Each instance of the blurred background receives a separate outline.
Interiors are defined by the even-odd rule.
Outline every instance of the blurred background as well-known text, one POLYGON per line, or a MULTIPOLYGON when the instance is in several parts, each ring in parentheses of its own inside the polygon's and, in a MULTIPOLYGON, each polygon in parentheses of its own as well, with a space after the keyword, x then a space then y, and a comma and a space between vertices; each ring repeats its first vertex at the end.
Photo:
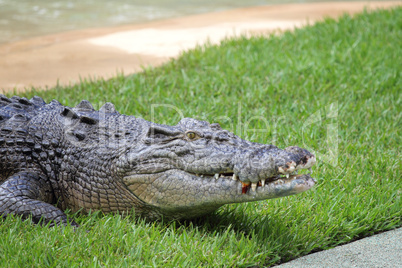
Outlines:
MULTIPOLYGON (((157 0, 63 0, 52 1, 46 0, 0 0, 0 44, 12 42, 31 37, 55 33, 65 31, 89 28, 97 28, 127 24, 141 23, 156 20, 177 17, 194 14, 219 11, 248 6, 269 5, 289 3, 324 2, 329 1, 305 0, 306 1, 271 0, 157 0)), ((343 2, 334 0, 331 2, 343 2)))

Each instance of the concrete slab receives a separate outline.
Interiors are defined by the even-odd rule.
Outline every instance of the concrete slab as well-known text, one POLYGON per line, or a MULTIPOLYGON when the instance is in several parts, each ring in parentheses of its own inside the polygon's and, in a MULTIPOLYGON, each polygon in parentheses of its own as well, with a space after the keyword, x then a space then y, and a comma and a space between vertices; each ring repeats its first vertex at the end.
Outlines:
POLYGON ((321 267, 330 268, 352 267, 355 268, 393 268, 402 267, 402 228, 401 228, 386 232, 366 238, 347 244, 324 251, 311 254, 281 265, 274 266, 280 268, 323 268, 321 267))

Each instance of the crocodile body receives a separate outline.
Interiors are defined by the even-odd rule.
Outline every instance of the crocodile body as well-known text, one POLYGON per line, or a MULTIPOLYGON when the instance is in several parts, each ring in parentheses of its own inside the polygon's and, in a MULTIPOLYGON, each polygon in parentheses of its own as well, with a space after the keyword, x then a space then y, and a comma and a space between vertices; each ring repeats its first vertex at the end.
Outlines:
POLYGON ((212 212, 224 204, 262 200, 300 193, 311 188, 316 182, 309 174, 294 175, 294 171, 310 168, 315 162, 315 156, 304 149, 294 146, 282 150, 272 145, 253 143, 242 139, 214 124, 185 117, 175 126, 161 125, 131 116, 119 114, 111 103, 107 103, 97 111, 85 100, 73 108, 64 106, 55 100, 47 104, 39 97, 28 99, 15 96, 10 99, 0 94, 0 214, 4 217, 10 214, 19 215, 37 222, 55 224, 69 224, 64 210, 87 212, 97 210, 105 212, 122 212, 134 210, 136 214, 152 219, 168 218, 181 219, 198 217, 212 212))

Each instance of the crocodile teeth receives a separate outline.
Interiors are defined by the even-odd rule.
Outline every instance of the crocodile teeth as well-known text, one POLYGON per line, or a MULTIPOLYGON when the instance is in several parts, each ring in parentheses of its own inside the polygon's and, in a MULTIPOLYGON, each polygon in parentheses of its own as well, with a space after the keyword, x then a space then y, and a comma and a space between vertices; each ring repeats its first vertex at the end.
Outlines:
POLYGON ((216 181, 219 177, 219 174, 217 172, 215 175, 215 176, 216 181))
POLYGON ((286 174, 286 178, 289 178, 290 175, 288 174, 290 173, 286 174))
POLYGON ((312 173, 312 168, 311 167, 309 168, 308 169, 311 175, 312 173))
POLYGON ((265 180, 261 180, 261 186, 264 187, 265 185, 265 180))
POLYGON ((233 174, 232 180, 236 181, 237 179, 237 178, 236 174, 233 174))
POLYGON ((252 183, 251 185, 252 191, 256 191, 257 185, 257 183, 252 183))

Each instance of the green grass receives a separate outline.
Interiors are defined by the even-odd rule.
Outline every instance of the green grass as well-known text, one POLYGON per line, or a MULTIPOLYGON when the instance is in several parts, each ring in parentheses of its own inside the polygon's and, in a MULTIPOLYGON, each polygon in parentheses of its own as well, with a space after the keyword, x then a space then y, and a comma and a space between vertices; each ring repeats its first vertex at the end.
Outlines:
POLYGON ((125 266, 142 267, 162 266, 169 267, 229 267, 268 266, 401 226, 401 191, 402 187, 400 159, 401 139, 402 7, 387 11, 366 12, 355 17, 344 16, 338 21, 330 20, 276 36, 230 39, 217 46, 199 47, 160 67, 125 77, 121 75, 109 80, 86 81, 69 87, 57 87, 45 92, 35 90, 22 94, 26 96, 40 95, 48 101, 54 98, 67 105, 75 105, 82 99, 88 99, 97 107, 107 101, 113 102, 121 113, 136 115, 160 123, 176 124, 181 116, 173 109, 154 104, 167 104, 175 107, 186 116, 218 122, 241 137, 282 147, 297 145, 311 149, 317 153, 318 162, 313 172, 319 183, 314 189, 299 195, 254 203, 228 205, 204 219, 182 222, 147 222, 142 219, 117 215, 73 215, 83 227, 74 231, 71 227, 51 228, 39 226, 10 217, 0 222, 0 266, 15 267, 51 266, 72 267, 80 266, 103 267, 125 266))

